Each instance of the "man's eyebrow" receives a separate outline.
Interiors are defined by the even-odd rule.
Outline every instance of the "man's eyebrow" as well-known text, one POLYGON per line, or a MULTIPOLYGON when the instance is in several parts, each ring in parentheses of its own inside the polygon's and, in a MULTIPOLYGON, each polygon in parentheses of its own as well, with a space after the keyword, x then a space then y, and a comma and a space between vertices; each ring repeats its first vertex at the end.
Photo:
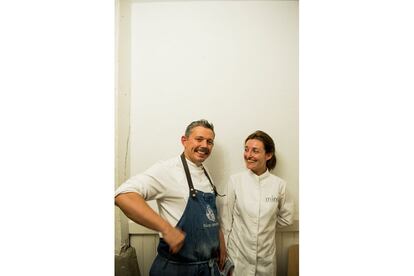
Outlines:
POLYGON ((199 138, 211 140, 214 140, 214 138, 207 138, 203 136, 199 135, 200 136, 195 136, 195 138, 199 138))

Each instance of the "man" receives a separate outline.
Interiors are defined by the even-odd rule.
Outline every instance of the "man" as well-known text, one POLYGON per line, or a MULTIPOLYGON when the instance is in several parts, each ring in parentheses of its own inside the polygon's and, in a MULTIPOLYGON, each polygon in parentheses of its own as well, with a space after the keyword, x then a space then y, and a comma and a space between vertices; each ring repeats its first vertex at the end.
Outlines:
POLYGON ((181 156, 157 163, 144 172, 129 179, 116 190, 115 203, 131 220, 146 227, 160 232, 160 242, 157 249, 158 254, 153 263, 149 275, 220 275, 215 261, 218 257, 221 268, 224 264, 226 254, 224 239, 217 219, 216 196, 217 192, 205 168, 202 163, 210 156, 214 143, 215 134, 213 125, 205 120, 197 120, 188 125, 181 140, 185 150, 181 156), (145 200, 154 200, 158 203, 159 215, 147 204, 145 200))

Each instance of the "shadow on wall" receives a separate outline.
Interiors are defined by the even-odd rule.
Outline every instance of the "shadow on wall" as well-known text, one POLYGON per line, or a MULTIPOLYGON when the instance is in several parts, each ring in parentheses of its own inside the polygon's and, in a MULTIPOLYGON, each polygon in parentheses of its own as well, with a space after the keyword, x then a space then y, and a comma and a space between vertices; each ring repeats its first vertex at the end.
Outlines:
POLYGON ((217 188, 220 195, 225 193, 226 182, 229 175, 228 171, 230 167, 229 164, 230 160, 227 156, 229 155, 225 153, 223 147, 219 144, 215 144, 211 155, 205 162, 207 167, 211 173, 213 178, 214 184, 217 188))

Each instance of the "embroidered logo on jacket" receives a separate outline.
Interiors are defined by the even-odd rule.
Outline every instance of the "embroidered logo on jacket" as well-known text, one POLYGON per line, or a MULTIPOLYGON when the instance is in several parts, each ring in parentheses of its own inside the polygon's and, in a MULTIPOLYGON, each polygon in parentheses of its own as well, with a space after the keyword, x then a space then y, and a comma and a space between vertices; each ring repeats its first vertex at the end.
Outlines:
POLYGON ((213 211, 209 205, 205 205, 207 206, 206 210, 206 214, 207 218, 211 221, 216 221, 215 216, 213 211))
POLYGON ((266 202, 275 202, 279 199, 273 195, 266 197, 266 202))

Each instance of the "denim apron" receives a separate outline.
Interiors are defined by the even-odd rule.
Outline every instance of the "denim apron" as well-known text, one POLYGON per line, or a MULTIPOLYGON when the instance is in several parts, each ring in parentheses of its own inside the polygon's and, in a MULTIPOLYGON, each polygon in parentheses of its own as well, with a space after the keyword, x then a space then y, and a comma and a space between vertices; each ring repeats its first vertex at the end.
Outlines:
POLYGON ((161 238, 157 249, 158 253, 152 265, 150 272, 150 276, 158 276, 162 275, 169 276, 190 276, 195 275, 216 276, 220 275, 216 261, 219 251, 219 224, 217 219, 216 196, 216 189, 206 171, 204 171, 215 193, 206 193, 194 189, 187 163, 183 153, 181 157, 190 191, 189 199, 183 214, 176 226, 186 233, 184 243, 180 251, 174 254, 170 253, 168 244, 161 238))

